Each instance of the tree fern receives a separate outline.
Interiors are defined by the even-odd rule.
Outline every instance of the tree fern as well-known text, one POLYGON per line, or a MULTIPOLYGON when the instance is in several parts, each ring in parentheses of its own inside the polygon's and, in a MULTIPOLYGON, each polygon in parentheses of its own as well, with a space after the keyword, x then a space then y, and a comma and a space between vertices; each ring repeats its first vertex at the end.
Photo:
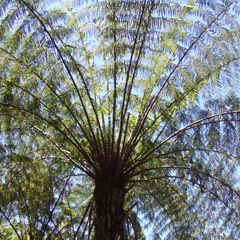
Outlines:
POLYGON ((123 239, 239 239, 239 201, 238 176, 239 150, 239 117, 240 109, 238 92, 239 88, 239 1, 160 1, 156 0, 122 1, 76 1, 68 2, 24 0, 3 0, 0 4, 0 74, 1 140, 1 181, 0 237, 4 239, 123 239))

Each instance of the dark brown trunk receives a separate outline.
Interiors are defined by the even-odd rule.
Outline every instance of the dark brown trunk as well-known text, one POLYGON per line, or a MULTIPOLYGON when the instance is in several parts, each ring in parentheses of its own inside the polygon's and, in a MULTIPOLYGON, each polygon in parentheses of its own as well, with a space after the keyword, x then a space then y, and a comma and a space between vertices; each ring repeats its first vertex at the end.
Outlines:
POLYGON ((124 199, 125 195, 124 191, 124 187, 118 187, 120 186, 114 187, 110 184, 102 183, 97 183, 95 187, 94 195, 95 205, 96 207, 94 224, 95 226, 95 240, 124 240, 124 225, 125 215, 123 207, 124 205, 124 199))

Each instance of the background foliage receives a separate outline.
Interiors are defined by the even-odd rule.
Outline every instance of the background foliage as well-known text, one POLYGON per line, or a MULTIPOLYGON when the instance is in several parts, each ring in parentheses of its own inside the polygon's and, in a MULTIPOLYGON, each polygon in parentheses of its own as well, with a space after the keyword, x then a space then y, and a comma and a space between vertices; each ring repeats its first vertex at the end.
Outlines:
POLYGON ((125 214, 125 239, 239 239, 239 179, 237 170, 240 150, 239 139, 240 102, 239 97, 239 19, 240 7, 239 2, 226 0, 216 1, 191 0, 187 1, 148 0, 81 1, 68 2, 27 0, 2 0, 0 4, 0 94, 1 123, 0 214, 0 239, 93 239, 96 220, 96 204, 93 197, 95 185, 100 182, 111 181, 111 186, 122 185, 126 191, 124 208, 125 214))

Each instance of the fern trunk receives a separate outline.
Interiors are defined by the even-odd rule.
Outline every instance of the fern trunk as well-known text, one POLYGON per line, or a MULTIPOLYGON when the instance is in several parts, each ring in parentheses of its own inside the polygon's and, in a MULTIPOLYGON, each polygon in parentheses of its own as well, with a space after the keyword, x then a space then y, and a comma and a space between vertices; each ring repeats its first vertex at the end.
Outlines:
POLYGON ((124 239, 124 231, 125 213, 123 208, 125 195, 124 187, 120 185, 121 186, 111 186, 111 178, 109 178, 107 185, 106 182, 102 183, 97 183, 95 187, 94 198, 96 208, 94 226, 95 224, 95 240, 107 239, 110 240, 120 240, 124 239))

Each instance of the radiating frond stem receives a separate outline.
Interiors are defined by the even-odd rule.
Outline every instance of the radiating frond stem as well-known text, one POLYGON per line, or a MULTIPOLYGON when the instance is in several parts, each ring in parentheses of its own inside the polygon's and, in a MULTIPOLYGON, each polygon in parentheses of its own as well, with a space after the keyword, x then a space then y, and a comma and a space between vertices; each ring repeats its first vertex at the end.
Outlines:
MULTIPOLYGON (((197 81, 196 82, 192 87, 186 90, 181 94, 165 108, 156 118, 143 132, 139 137, 140 140, 142 136, 148 132, 148 130, 152 128, 155 123, 168 111, 171 107, 178 106, 177 104, 182 100, 184 100, 187 95, 188 94, 201 84, 202 82, 211 76, 211 75, 225 67, 231 63, 235 61, 240 59, 240 57, 235 57, 235 58, 230 60, 229 62, 222 64, 216 69, 215 69, 202 78, 201 78, 197 81)), ((137 144, 139 141, 138 139, 137 144)), ((143 125, 144 124, 140 125, 143 126, 143 125)), ((139 132, 141 130, 140 128, 139 132)), ((137 134, 136 136, 138 136, 137 134)), ((157 141, 157 138, 156 139, 157 141)))
POLYGON ((145 10, 147 0, 145 0, 141 11, 141 14, 139 22, 137 31, 135 37, 131 52, 130 57, 128 68, 126 75, 126 80, 124 90, 122 105, 121 111, 120 122, 120 127, 118 139, 118 146, 117 148, 121 147, 120 146, 122 131, 125 119, 124 113, 125 111, 125 104, 127 92, 129 79, 130 77, 130 73, 134 56, 135 52, 135 50, 139 36, 140 29, 143 21, 143 18, 145 10))
MULTIPOLYGON (((99 116, 93 102, 91 97, 90 94, 88 87, 82 73, 77 65, 75 60, 72 55, 68 52, 70 58, 74 64, 77 69, 78 72, 81 78, 84 85, 84 89, 86 90, 88 98, 89 98, 92 108, 94 112, 95 116, 100 132, 103 145, 106 153, 106 145, 105 140, 103 134, 102 127, 99 120, 99 116)), ((86 112, 85 114, 87 118, 88 120, 89 118, 86 114, 88 114, 87 113, 84 103, 82 99, 82 105, 86 112)), ((101 156, 101 154, 100 149, 99 151, 97 146, 97 151, 98 151, 101 157, 100 159, 99 160, 104 161, 104 158, 105 157, 101 156), (103 159, 101 159, 102 157, 103 157, 103 159)), ((90 126, 91 125, 90 123, 90 119, 89 122, 90 126)), ((78 89, 79 95, 80 93, 78 89)), ((93 135, 94 137, 94 133, 92 133, 93 135)))
MULTIPOLYGON (((101 140, 100 140, 98 132, 97 133, 97 137, 98 141, 103 147, 105 155, 105 157, 103 157, 103 161, 108 157, 106 157, 108 149, 107 151, 108 144, 107 146, 106 141, 106 140, 103 135, 103 132, 106 132, 104 119, 104 115, 103 113, 99 113, 100 116, 99 117, 96 108, 98 107, 97 104, 97 100, 101 104, 102 99, 101 98, 100 93, 96 92, 96 89, 94 89, 95 106, 93 104, 92 99, 89 92, 88 87, 86 84, 85 88, 87 88, 87 95, 89 96, 91 104, 94 109, 94 112, 96 120, 98 123, 99 131, 100 129, 101 140), (101 142, 102 140, 102 144, 101 142)), ((90 70, 90 77, 91 77, 93 82, 97 82, 97 76, 96 71, 94 75, 90 70)), ((73 61, 76 68, 80 71, 80 70, 75 60, 72 56, 70 52, 68 50, 68 53, 71 57, 72 61, 73 61)), ((91 68, 90 62, 88 59, 88 67, 91 68)), ((82 39, 81 42, 84 47, 84 43, 82 39)), ((85 79, 84 82, 85 84, 85 79)), ((79 74, 80 76, 80 73, 79 74)))
POLYGON ((36 113, 30 111, 19 106, 15 106, 7 103, 0 103, 0 105, 1 105, 5 107, 14 108, 20 111, 25 112, 38 118, 49 124, 51 126, 57 130, 67 138, 75 147, 79 149, 79 146, 73 141, 60 129, 47 119, 36 113))
MULTIPOLYGON (((170 154, 178 153, 182 152, 191 151, 200 151, 208 153, 208 152, 212 152, 215 154, 226 154, 226 152, 224 151, 220 151, 220 150, 224 144, 223 142, 222 146, 219 147, 219 150, 212 149, 206 148, 198 148, 200 147, 189 148, 177 149, 177 150, 173 148, 172 150, 159 154, 154 155, 154 158, 168 158, 167 156, 170 154)), ((126 171, 128 169, 135 164, 137 164, 140 158, 140 155, 138 159, 138 160, 133 161, 126 165, 125 167, 126 171)), ((227 155, 228 157, 237 158, 237 156, 230 153, 227 153, 227 155)), ((148 162, 150 160, 146 158, 146 159, 143 163, 142 161, 142 165, 148 162)), ((142 171, 144 172, 149 170, 153 170, 152 168, 148 168, 144 170, 142 171)), ((172 155, 170 159, 176 159, 172 155)), ((134 171, 134 175, 135 177, 135 173, 134 171)), ((157 167, 156 169, 158 169, 157 167)))
MULTIPOLYGON (((95 115, 96 120, 100 131, 102 142, 106 153, 106 146, 105 139, 103 135, 102 127, 99 120, 99 116, 97 112, 97 110, 92 100, 89 89, 83 74, 71 53, 68 50, 67 53, 68 54, 76 69, 83 83, 85 89, 92 108, 95 115)), ((87 119, 89 118, 87 114, 86 108, 82 99, 81 95, 74 79, 71 76, 72 80, 72 81, 76 90, 82 105, 84 109, 85 114, 87 118, 87 119)), ((50 23, 47 22, 47 24, 54 32, 62 44, 64 44, 63 40, 62 39, 59 34, 55 31, 54 30, 50 23)), ((42 17, 43 21, 45 20, 42 17)), ((38 12, 39 16, 42 16, 39 14, 38 12)), ((90 125, 90 121, 89 119, 89 123, 90 125)), ((103 159, 104 161, 104 156, 103 159)), ((100 154, 100 151, 99 152, 100 154)))
POLYGON ((165 121, 165 123, 161 130, 161 132, 160 130, 153 142, 155 144, 156 144, 158 140, 161 136, 163 133, 165 129, 169 123, 171 119, 171 113, 172 115, 175 109, 172 109, 172 111, 169 110, 169 114, 170 112, 169 116, 165 121))
MULTIPOLYGON (((137 57, 135 65, 134 63, 134 68, 133 73, 126 96, 126 104, 124 112, 124 117, 125 117, 131 97, 132 90, 134 81, 137 73, 138 66, 140 59, 140 55, 141 57, 143 47, 146 39, 146 33, 147 35, 150 20, 154 5, 154 0, 152 0, 151 8, 150 9, 148 13, 148 18, 146 22, 146 26, 145 27, 143 36, 140 47, 137 54, 136 53, 137 57)), ((139 25, 140 27, 140 24, 139 25)))
MULTIPOLYGON (((137 54, 137 58, 136 62, 134 66, 133 75, 130 82, 128 90, 126 94, 126 104, 123 115, 125 120, 126 111, 127 113, 129 103, 131 98, 132 89, 135 77, 136 77, 138 65, 139 63, 140 57, 142 53, 143 46, 145 42, 146 35, 148 31, 148 28, 150 20, 154 5, 154 0, 153 0, 151 6, 146 24, 143 36, 141 43, 140 48, 137 54)), ((123 128, 120 125, 119 140, 118 140, 117 157, 119 154, 121 140, 122 130, 121 128, 123 128)), ((124 163, 124 160, 123 159, 121 165, 119 165, 119 170, 124 163)), ((137 130, 138 126, 138 124, 136 127, 137 130)), ((140 25, 139 23, 139 27, 140 29, 140 25)), ((141 21, 140 22, 141 24, 141 21)), ((124 107, 124 104, 123 105, 124 107)))
MULTIPOLYGON (((83 154, 88 162, 95 168, 95 166, 94 164, 88 155, 82 147, 78 145, 72 140, 59 128, 50 121, 47 119, 36 113, 34 113, 28 110, 21 107, 12 105, 10 104, 0 103, 0 105, 7 107, 9 107, 17 109, 20 111, 27 113, 36 117, 44 121, 61 133, 64 136, 83 154)), ((35 127, 37 130, 42 132, 43 133, 39 128, 35 127)), ((80 167, 79 165, 76 166, 80 167)))
MULTIPOLYGON (((74 160, 68 155, 66 154, 64 150, 63 150, 57 145, 53 139, 51 139, 49 135, 45 133, 40 129, 34 126, 33 125, 34 129, 36 129, 37 130, 49 140, 61 153, 67 157, 70 161, 71 162, 82 171, 88 175, 92 178, 95 179, 96 176, 92 173, 86 168, 84 166, 82 162, 81 165, 83 166, 81 166, 74 160)), ((93 163, 91 159, 89 159, 88 162, 90 165, 95 171, 96 175, 98 175, 98 170, 94 163, 93 163)))
POLYGON ((232 112, 227 112, 215 114, 202 119, 197 120, 183 128, 177 131, 173 134, 168 137, 163 141, 147 153, 141 158, 137 159, 136 164, 129 168, 127 172, 129 173, 133 171, 138 167, 144 163, 148 162, 150 160, 147 160, 151 155, 152 154, 160 147, 171 139, 185 131, 193 128, 197 126, 206 125, 212 123, 222 122, 231 121, 229 122, 236 121, 240 121, 238 120, 225 120, 221 119, 217 120, 211 120, 211 122, 207 122, 201 123, 204 121, 209 120, 213 118, 230 114, 240 113, 240 111, 230 111, 232 112))
POLYGON ((126 146, 126 140, 128 128, 129 126, 128 127, 129 122, 130 114, 129 112, 127 116, 127 122, 126 120, 124 135, 122 143, 122 150, 120 156, 121 157, 122 157, 126 146))
MULTIPOLYGON (((170 73, 169 75, 164 82, 156 95, 154 100, 152 104, 153 105, 154 105, 157 99, 162 91, 168 83, 170 81, 171 77, 176 70, 177 69, 194 46, 199 40, 206 32, 219 18, 219 17, 227 11, 228 11, 230 6, 236 1, 234 0, 227 4, 227 6, 218 14, 217 15, 204 29, 192 43, 189 47, 185 52, 173 69, 170 73)), ((149 106, 148 114, 152 107, 153 106, 149 106)))
MULTIPOLYGON (((31 6, 23 0, 18 0, 23 3, 36 18, 39 22, 51 40, 64 66, 67 71, 70 78, 76 90, 80 101, 84 111, 90 130, 92 134, 93 139, 95 143, 96 148, 95 148, 98 153, 99 157, 98 160, 102 162, 101 158, 100 156, 101 156, 97 141, 93 130, 92 125, 90 120, 89 115, 86 109, 86 107, 80 93, 72 74, 56 42, 53 37, 48 30, 44 22, 44 18, 43 20, 41 16, 36 10, 34 10, 32 6, 31 6)), ((81 74, 80 76, 83 76, 79 69, 80 68, 77 68, 78 70, 81 74)), ((88 88, 86 88, 87 93, 88 92, 88 88)), ((85 84, 83 85, 86 85, 85 80, 84 82, 85 84)), ((74 58, 70 59, 73 60, 73 59, 74 58)))
MULTIPOLYGON (((22 90, 27 93, 39 102, 45 107, 47 107, 45 108, 49 110, 48 111, 54 115, 60 122, 71 136, 73 139, 78 145, 81 149, 82 151, 83 149, 83 148, 80 144, 79 142, 75 137, 72 132, 66 125, 58 115, 40 99, 26 89, 25 89, 18 85, 13 83, 12 85, 22 90)), ((83 137, 82 135, 81 137, 83 137)))
POLYGON ((145 112, 145 114, 143 114, 142 125, 143 126, 148 116, 148 115, 152 109, 152 108, 156 102, 164 88, 168 85, 171 78, 174 73, 179 67, 188 54, 199 40, 206 32, 219 18, 222 14, 224 14, 235 1, 236 0, 233 0, 210 22, 198 36, 192 43, 189 47, 185 52, 173 69, 168 76, 164 82, 161 86, 159 90, 155 96, 152 102, 148 106, 145 112))
POLYGON ((10 219, 4 212, 1 207, 0 205, 0 211, 3 215, 4 217, 10 225, 12 229, 13 229, 17 236, 19 240, 23 240, 19 234, 17 230, 12 223, 10 219))
MULTIPOLYGON (((215 193, 208 189, 206 186, 199 183, 198 182, 191 179, 188 179, 183 177, 177 176, 172 176, 168 175, 166 176, 162 176, 155 178, 149 179, 150 181, 153 180, 164 178, 171 178, 182 179, 184 181, 188 181, 199 186, 202 189, 204 189, 219 200, 220 201, 233 212, 237 215, 239 216, 239 215, 236 211, 236 210, 228 206, 228 204, 223 200, 215 193)), ((240 194, 236 192, 236 191, 231 188, 226 184, 221 181, 220 181, 222 184, 229 188, 240 197, 240 194)), ((142 182, 146 180, 144 180, 136 180, 136 182, 142 182)), ((134 181, 133 179, 132 181, 134 181)))
MULTIPOLYGON (((215 150, 216 149, 202 148, 197 147, 193 148, 187 148, 175 150, 170 150, 172 151, 165 152, 162 154, 156 155, 156 158, 163 156, 166 156, 172 153, 176 153, 186 151, 196 151, 211 152, 218 154, 226 154, 225 151, 215 150)), ((237 156, 229 153, 227 155, 230 157, 237 158, 237 156)), ((220 150, 222 146, 220 146, 219 148, 220 150)), ((223 144, 224 146, 224 143, 223 144)))
MULTIPOLYGON (((112 121, 112 134, 111 153, 112 158, 114 158, 115 152, 114 146, 115 144, 115 133, 116 117, 116 113, 117 89, 117 71, 118 73, 117 66, 117 51, 116 46, 117 42, 116 35, 116 21, 115 6, 115 2, 113 1, 113 18, 114 24, 113 37, 113 41, 114 47, 113 45, 114 69, 113 75, 114 83, 114 87, 113 102, 112 121)), ((118 149, 116 155, 116 160, 118 160, 118 149)))
MULTIPOLYGON (((139 117, 139 124, 137 124, 138 128, 137 128, 135 133, 133 134, 132 139, 130 139, 128 144, 129 148, 127 150, 126 148, 125 157, 127 160, 131 154, 132 150, 136 147, 141 139, 144 135, 142 133, 138 138, 138 134, 140 134, 140 131, 142 127, 141 123, 141 119, 139 117)), ((170 111, 169 117, 165 122, 165 123, 161 130, 158 134, 155 140, 154 139, 154 143, 156 143, 158 138, 159 137, 161 136, 168 124, 171 119, 171 113, 170 111)), ((137 157, 137 158, 141 156, 143 154, 141 151, 137 157)), ((126 168, 128 168, 131 163, 130 163, 126 165, 126 168)), ((154 120, 153 122, 155 123, 156 121, 154 120)), ((173 108, 172 113, 174 110, 173 108)), ((151 103, 150 101, 149 105, 151 103)), ((149 128, 146 129, 149 130, 149 128)), ((145 134, 147 131, 145 132, 144 130, 145 134)))
MULTIPOLYGON (((207 78, 210 77, 213 72, 208 73, 205 77, 200 79, 190 88, 186 90, 173 101, 161 112, 160 113, 144 131, 140 134, 140 132, 144 126, 144 122, 146 121, 147 117, 147 115, 144 116, 143 122, 139 123, 139 125, 137 131, 134 135, 134 139, 129 142, 133 143, 130 145, 131 147, 128 152, 127 155, 128 157, 131 153, 131 150, 135 148, 144 135, 151 129, 157 121, 158 120, 164 115, 164 113, 170 110, 170 108, 173 108, 174 111, 174 106, 178 106, 179 101, 183 100, 187 95, 189 92, 193 91, 195 87, 199 86, 199 84, 207 78)), ((219 66, 215 71, 217 71, 221 69, 226 66, 232 62, 237 60, 240 59, 240 57, 236 57, 227 63, 225 63, 219 66)), ((161 136, 161 134, 157 134, 159 135, 155 138, 154 142, 157 142, 159 137, 161 136)), ((221 113, 211 116, 214 117, 225 113, 221 113)), ((153 103, 151 102, 148 104, 150 105, 153 103)), ((201 120, 198 121, 204 121, 205 119, 201 120)), ((229 112, 228 112, 224 114, 228 114, 229 112)), ((233 113, 235 112, 230 112, 231 113, 229 114, 233 113)), ((166 126, 167 122, 165 125, 166 126)))
MULTIPOLYGON (((94 144, 90 138, 89 137, 89 133, 88 135, 73 112, 70 108, 60 96, 61 95, 57 94, 55 90, 45 81, 43 77, 39 76, 41 75, 34 71, 31 72, 46 85, 50 90, 61 102, 67 109, 71 114, 74 119, 80 128, 84 135, 84 137, 86 137, 88 141, 91 145, 94 150, 94 144)), ((28 66, 21 61, 21 60, 14 56, 6 50, 0 47, 0 51, 1 50, 5 52, 10 56, 12 57, 18 62, 24 66, 28 69, 29 69, 29 66, 28 66)), ((81 116, 78 117, 81 118, 81 116)))
MULTIPOLYGON (((111 95, 107 94, 107 101, 108 107, 107 105, 108 111, 108 129, 112 129, 113 127, 112 128, 111 113, 111 101, 110 96, 111 95)), ((108 157, 111 157, 112 152, 110 147, 112 142, 111 135, 110 133, 107 133, 108 137, 108 157)), ((108 94, 110 90, 109 87, 109 79, 107 79, 107 92, 108 94)))
MULTIPOLYGON (((121 165, 119 165, 119 170, 120 168, 121 167, 125 165, 128 160, 131 153, 134 148, 137 144, 134 145, 133 143, 137 135, 136 135, 138 132, 138 130, 141 126, 141 118, 140 114, 136 123, 136 126, 133 131, 128 142, 126 142, 126 135, 128 127, 128 123, 130 114, 129 114, 127 119, 127 123, 125 124, 125 128, 124 139, 122 144, 121 155, 122 159, 121 161, 121 165)), ((151 103, 151 100, 150 101, 151 103)))
MULTIPOLYGON (((213 179, 220 183, 231 190, 233 192, 239 197, 240 197, 240 193, 239 193, 228 184, 223 181, 222 180, 207 172, 200 170, 197 169, 192 167, 178 166, 160 166, 162 167, 152 168, 148 168, 150 169, 140 171, 133 174, 132 174, 131 178, 140 174, 141 173, 153 170, 160 169, 182 169, 186 170, 203 174, 208 177, 213 179)), ((168 176, 159 176, 151 179, 165 178, 168 176)), ((128 182, 132 182, 145 181, 145 179, 143 180, 131 180, 128 182)))

